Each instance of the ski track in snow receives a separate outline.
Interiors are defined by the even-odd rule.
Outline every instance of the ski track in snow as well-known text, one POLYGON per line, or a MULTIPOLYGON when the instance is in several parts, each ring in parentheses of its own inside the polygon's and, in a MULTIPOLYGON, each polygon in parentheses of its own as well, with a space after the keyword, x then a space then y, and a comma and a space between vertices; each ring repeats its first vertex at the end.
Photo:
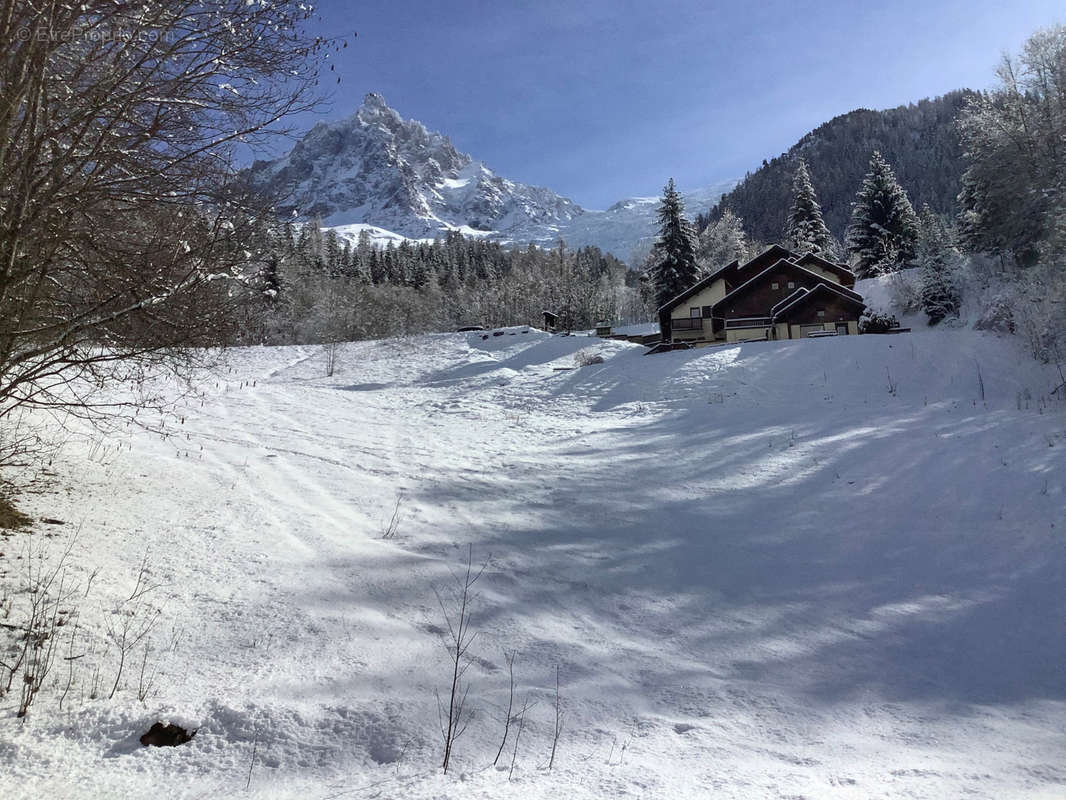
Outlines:
MULTIPOLYGON (((162 657, 158 695, 138 703, 134 674, 113 700, 84 698, 84 688, 59 712, 53 691, 43 692, 25 724, 14 720, 16 697, 0 699, 0 798, 145 797, 163 790, 174 797, 597 798, 1058 798, 1066 796, 1066 494, 1066 407, 1039 400, 1057 381, 1008 342, 966 330, 754 344, 645 356, 638 346, 509 328, 503 336, 447 334, 344 345, 334 377, 325 379, 319 347, 237 349, 165 439, 134 427, 110 449, 92 448, 93 433, 66 446, 51 492, 24 498, 27 511, 69 521, 46 545, 53 559, 75 526, 74 564, 82 576, 100 568, 80 621, 96 632, 131 588, 146 549, 158 589, 150 597, 179 643, 162 657), (478 586, 470 698, 479 713, 458 743, 452 773, 440 775, 435 691, 446 689, 447 665, 434 586, 446 597, 469 546, 486 568, 478 586), (536 700, 523 732, 513 777, 492 767, 507 702, 506 651, 517 650, 518 695, 536 700), (136 739, 157 718, 200 728, 195 740, 180 748, 141 748, 136 739), (555 768, 548 773, 555 667, 561 674, 565 727, 555 768), (578 350, 592 346, 606 363, 562 372, 578 350), (380 538, 400 494, 398 535, 380 538)), ((29 534, 0 539, 0 582, 16 590, 29 534)))

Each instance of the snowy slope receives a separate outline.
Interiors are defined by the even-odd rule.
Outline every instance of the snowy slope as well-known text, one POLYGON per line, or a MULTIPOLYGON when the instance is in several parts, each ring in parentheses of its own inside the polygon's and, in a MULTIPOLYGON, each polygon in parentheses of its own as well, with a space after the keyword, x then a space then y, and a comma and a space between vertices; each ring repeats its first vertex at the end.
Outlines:
MULTIPOLYGON (((353 241, 366 228, 375 242, 383 244, 403 238, 430 239, 452 230, 513 243, 551 245, 562 236, 571 247, 594 245, 625 260, 646 250, 648 238, 654 235, 657 198, 636 198, 619 202, 605 211, 589 211, 545 188, 531 186, 499 176, 480 161, 456 150, 446 135, 429 130, 417 120, 406 120, 379 95, 371 92, 353 116, 336 122, 318 124, 300 140, 289 154, 277 160, 257 162, 250 170, 252 181, 283 197, 279 211, 285 218, 318 219, 353 241)), ((691 216, 709 209, 736 180, 685 194, 691 216)))
POLYGON ((323 378, 323 353, 313 348, 241 349, 163 435, 130 428, 124 437, 69 442, 49 492, 24 498, 28 511, 68 521, 51 540, 20 534, 3 542, 4 587, 17 587, 25 548, 44 541, 52 564, 75 526, 75 578, 98 570, 79 622, 98 635, 130 592, 146 548, 155 589, 146 602, 162 609, 159 692, 138 703, 135 674, 111 701, 83 697, 92 660, 113 677, 115 653, 87 655, 62 713, 52 689, 20 725, 8 697, 0 702, 0 798, 172 797, 601 798, 1060 798, 1066 790, 1066 599, 1062 590, 1066 553, 1066 408, 1043 399, 1055 379, 1004 340, 964 330, 750 344, 645 357, 637 345, 512 330, 513 335, 451 334, 348 345, 333 378, 323 378), (447 688, 436 587, 446 594, 469 546, 488 566, 478 585, 470 698, 479 713, 457 745, 453 773, 441 776, 434 691, 447 688), (492 767, 507 702, 506 651, 517 650, 518 696, 534 699, 512 774, 492 767), (159 717, 200 727, 194 742, 172 750, 141 749, 135 738, 159 717), (547 773, 556 666, 566 715, 555 768, 547 773), (574 352, 593 345, 605 363, 572 370, 574 352), (401 521, 395 538, 380 538, 401 493, 401 521))

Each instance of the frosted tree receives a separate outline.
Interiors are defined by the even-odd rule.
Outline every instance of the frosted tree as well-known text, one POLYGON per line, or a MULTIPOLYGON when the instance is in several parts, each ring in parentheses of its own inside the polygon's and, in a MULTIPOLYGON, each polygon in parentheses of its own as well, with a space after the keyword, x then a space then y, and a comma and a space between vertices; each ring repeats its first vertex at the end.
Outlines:
POLYGON ((1066 249, 1066 129, 1066 26, 1059 25, 1036 32, 1025 44, 1017 61, 1005 55, 997 72, 1000 84, 990 92, 974 97, 960 115, 959 128, 968 164, 961 184, 959 230, 961 243, 969 250, 1002 256, 1024 267, 1034 265, 1043 254, 1053 259, 1066 249))
POLYGON ((334 230, 330 229, 324 233, 322 246, 324 263, 330 271, 332 277, 335 277, 342 272, 342 245, 338 236, 334 230))
POLYGON ((725 209, 719 219, 707 226, 699 236, 697 250, 697 262, 704 272, 710 272, 735 260, 745 260, 749 257, 751 249, 741 219, 729 209, 725 209))
POLYGON ((847 248, 858 277, 863 278, 894 272, 911 264, 914 259, 918 235, 918 219, 904 190, 899 184, 891 167, 878 151, 874 151, 868 172, 853 205, 852 218, 847 231, 847 248))
POLYGON ((823 219, 820 205, 817 199, 806 161, 801 158, 793 177, 792 190, 792 204, 786 225, 786 241, 789 248, 800 253, 814 252, 829 254, 833 248, 833 238, 823 219))
POLYGON ((658 213, 660 232, 652 253, 650 276, 656 305, 661 306, 699 280, 699 269, 696 258, 696 238, 693 228, 684 215, 684 204, 671 178, 665 187, 658 213))
POLYGON ((355 339, 419 333, 475 324, 484 325, 540 324, 543 310, 557 311, 565 328, 582 329, 602 320, 647 316, 637 308, 637 274, 610 255, 590 245, 573 251, 560 240, 550 251, 531 245, 522 250, 452 232, 430 244, 407 242, 380 248, 362 233, 353 248, 346 242, 331 246, 329 230, 324 232, 313 220, 298 228, 283 226, 266 238, 270 248, 259 276, 258 304, 246 314, 246 342, 334 344, 355 339))
POLYGON ((930 324, 934 325, 942 320, 957 316, 961 302, 961 293, 959 283, 959 267, 960 255, 953 245, 950 234, 943 218, 933 212, 928 205, 924 205, 919 218, 919 236, 916 251, 916 261, 921 270, 920 295, 922 309, 928 315, 930 324))

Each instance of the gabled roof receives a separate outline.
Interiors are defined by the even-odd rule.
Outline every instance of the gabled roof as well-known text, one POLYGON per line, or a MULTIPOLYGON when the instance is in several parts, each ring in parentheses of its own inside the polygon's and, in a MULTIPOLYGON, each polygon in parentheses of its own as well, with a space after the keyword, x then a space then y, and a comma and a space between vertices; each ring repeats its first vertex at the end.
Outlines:
POLYGON ((773 306, 770 310, 770 316, 773 317, 777 311, 779 309, 789 304, 802 295, 808 293, 809 290, 803 287, 801 287, 773 306))
POLYGON ((713 281, 713 280, 726 275, 730 271, 738 269, 739 265, 739 261, 736 259, 723 267, 720 268, 709 275, 707 280, 713 281))
POLYGON ((834 272, 844 278, 850 278, 855 279, 857 275, 844 265, 831 261, 814 252, 805 253, 801 258, 795 260, 799 265, 814 264, 828 271, 834 272))
MULTIPOLYGON (((666 303, 658 309, 659 313, 670 311, 678 305, 698 293, 718 279, 729 280, 732 275, 739 275, 768 263, 771 269, 782 261, 787 261, 790 265, 802 268, 804 261, 815 264, 842 277, 855 279, 855 274, 845 267, 825 259, 815 253, 808 253, 801 256, 778 244, 773 244, 743 264, 736 260, 714 271, 666 303)), ((765 273, 767 267, 757 271, 752 279, 765 273)), ((734 288, 733 292, 750 282, 750 279, 734 288)), ((804 270, 817 278, 822 277, 808 270, 804 270)))
POLYGON ((773 244, 766 249, 738 267, 738 272, 742 272, 767 262, 773 264, 783 259, 789 259, 794 261, 798 258, 798 254, 794 253, 781 245, 773 244))
MULTIPOLYGON (((781 259, 774 264, 739 286, 716 303, 712 308, 717 308, 728 300, 733 299, 739 294, 766 277, 770 272, 780 269, 784 266, 808 275, 820 284, 831 285, 827 279, 787 259, 781 259)), ((846 288, 832 284, 839 292, 858 302, 862 302, 862 296, 846 288)))
POLYGON ((783 306, 779 303, 770 314, 773 322, 780 316, 794 309, 813 298, 817 294, 830 293, 838 295, 846 301, 864 309, 865 304, 857 294, 827 282, 821 282, 813 289, 802 294, 783 306))
POLYGON ((685 300, 697 294, 705 288, 721 277, 728 271, 737 267, 739 261, 735 260, 734 261, 710 274, 663 305, 657 310, 661 313, 672 309, 685 300))

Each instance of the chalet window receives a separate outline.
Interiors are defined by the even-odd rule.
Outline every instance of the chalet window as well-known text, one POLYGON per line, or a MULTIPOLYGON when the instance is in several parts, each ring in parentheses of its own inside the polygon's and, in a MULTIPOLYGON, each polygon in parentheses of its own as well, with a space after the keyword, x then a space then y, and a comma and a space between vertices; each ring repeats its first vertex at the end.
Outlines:
POLYGON ((699 318, 702 316, 701 307, 690 307, 690 318, 699 318))
POLYGON ((702 311, 702 316, 705 318, 712 318, 712 306, 703 306, 702 311))
POLYGON ((771 287, 774 291, 775 290, 779 289, 779 283, 777 282, 772 282, 771 287))
POLYGON ((787 288, 790 289, 794 289, 795 287, 795 282, 790 280, 787 284, 787 288))
POLYGON ((817 312, 817 316, 821 318, 826 316, 825 315, 825 311, 823 310, 818 310, 817 312))

